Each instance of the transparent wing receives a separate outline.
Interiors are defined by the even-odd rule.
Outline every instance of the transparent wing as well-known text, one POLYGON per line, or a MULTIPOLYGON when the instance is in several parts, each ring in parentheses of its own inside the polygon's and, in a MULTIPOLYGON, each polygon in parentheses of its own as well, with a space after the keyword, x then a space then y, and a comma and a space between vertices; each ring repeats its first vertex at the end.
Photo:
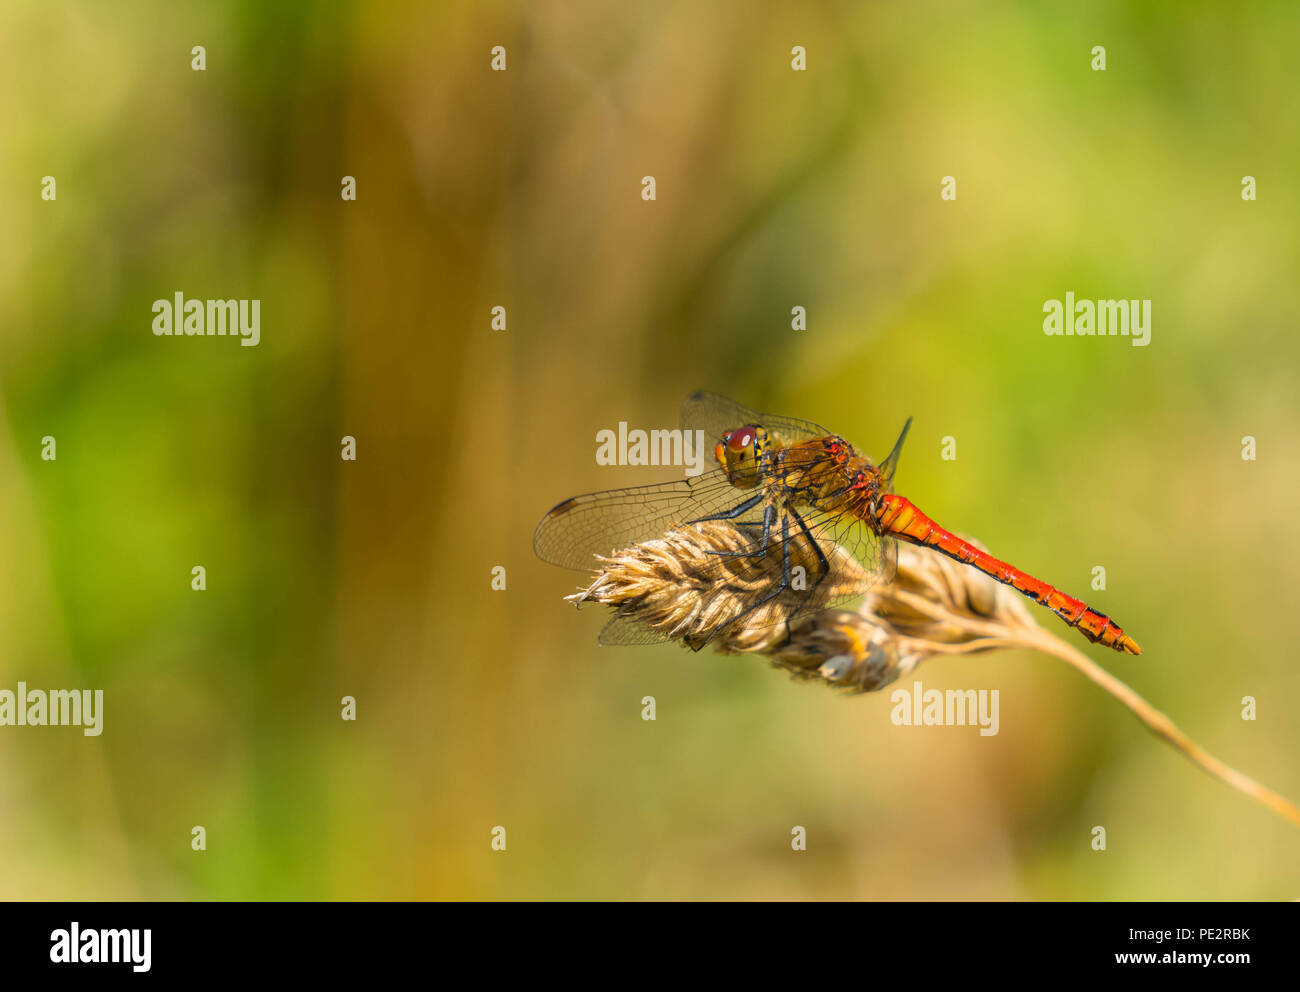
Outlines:
POLYGON ((886 491, 892 491, 892 483, 902 448, 911 426, 913 418, 909 416, 890 452, 883 461, 878 465, 886 491))
POLYGON ((761 413, 717 394, 698 390, 688 395, 683 404, 681 415, 681 427, 692 430, 703 430, 707 439, 714 443, 727 432, 749 424, 760 424, 787 444, 830 434, 828 430, 813 422, 775 415, 761 413))
POLYGON ((563 501, 550 510, 539 524, 534 535, 534 550, 541 559, 563 567, 580 570, 590 570, 599 567, 593 556, 607 556, 611 553, 654 538, 696 519, 731 510, 746 500, 745 491, 732 486, 724 470, 718 469, 690 478, 671 482, 586 494, 563 501))
POLYGON ((618 614, 609 620, 599 633, 598 642, 604 646, 633 646, 659 643, 673 639, 669 631, 652 628, 637 620, 634 616, 618 614))

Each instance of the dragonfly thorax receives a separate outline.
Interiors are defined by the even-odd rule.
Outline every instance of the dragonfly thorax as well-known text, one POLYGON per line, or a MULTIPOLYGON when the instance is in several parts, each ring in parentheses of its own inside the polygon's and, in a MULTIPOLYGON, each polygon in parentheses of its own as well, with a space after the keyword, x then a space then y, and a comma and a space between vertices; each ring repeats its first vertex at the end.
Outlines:
POLYGON ((813 507, 825 513, 866 521, 873 517, 879 496, 887 489, 876 466, 840 436, 828 435, 798 443, 780 452, 777 457, 781 460, 781 482, 788 499, 797 504, 813 507))
POLYGON ((727 474, 731 484, 739 488, 752 488, 760 483, 763 456, 768 446, 768 433, 761 425, 750 424, 725 433, 715 448, 715 458, 727 474))

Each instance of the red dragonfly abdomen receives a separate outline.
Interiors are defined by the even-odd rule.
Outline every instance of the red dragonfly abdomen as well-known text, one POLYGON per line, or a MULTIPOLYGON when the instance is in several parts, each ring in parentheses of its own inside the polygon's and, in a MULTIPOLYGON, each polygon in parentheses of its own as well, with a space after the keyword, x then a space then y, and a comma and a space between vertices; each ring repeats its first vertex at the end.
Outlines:
POLYGON ((879 498, 877 505, 877 522, 882 532, 918 545, 929 547, 953 559, 976 568, 1053 611, 1070 626, 1078 629, 1090 640, 1124 653, 1141 654, 1141 647, 1105 614, 1004 562, 958 537, 937 524, 905 498, 890 493, 879 498))

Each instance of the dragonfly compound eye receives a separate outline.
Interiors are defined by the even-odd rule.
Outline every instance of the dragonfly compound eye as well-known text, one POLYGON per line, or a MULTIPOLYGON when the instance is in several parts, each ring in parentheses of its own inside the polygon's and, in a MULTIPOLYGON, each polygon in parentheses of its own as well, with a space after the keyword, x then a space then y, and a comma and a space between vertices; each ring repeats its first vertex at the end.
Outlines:
POLYGON ((752 446, 756 432, 752 426, 746 426, 728 433, 724 438, 728 447, 733 454, 742 454, 752 446))

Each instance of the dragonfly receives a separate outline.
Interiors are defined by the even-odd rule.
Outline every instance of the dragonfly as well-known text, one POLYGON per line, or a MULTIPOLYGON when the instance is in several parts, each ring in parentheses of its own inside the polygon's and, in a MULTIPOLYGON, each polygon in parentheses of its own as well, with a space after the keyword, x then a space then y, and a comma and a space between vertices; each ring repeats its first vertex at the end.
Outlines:
MULTIPOLYGON (((1141 647, 1108 615, 1003 561, 939 525, 905 497, 893 493, 893 479, 912 418, 908 418, 888 455, 878 465, 842 437, 811 421, 760 413, 711 392, 695 391, 684 401, 680 423, 714 441, 715 468, 683 480, 586 494, 561 501, 545 515, 534 534, 534 548, 540 559, 567 568, 590 571, 598 567, 597 559, 691 525, 725 521, 743 536, 737 549, 715 552, 717 563, 709 567, 718 582, 730 582, 748 566, 764 581, 749 583, 742 608, 705 631, 699 647, 733 624, 761 625, 782 623, 859 598, 875 582, 888 581, 895 573, 898 540, 925 547, 978 570, 1047 608, 1091 641, 1126 654, 1141 654, 1141 647), (834 564, 846 552, 860 564, 867 582, 847 591, 833 580, 834 564)), ((601 644, 648 644, 672 636, 615 615, 600 635, 601 644)))

